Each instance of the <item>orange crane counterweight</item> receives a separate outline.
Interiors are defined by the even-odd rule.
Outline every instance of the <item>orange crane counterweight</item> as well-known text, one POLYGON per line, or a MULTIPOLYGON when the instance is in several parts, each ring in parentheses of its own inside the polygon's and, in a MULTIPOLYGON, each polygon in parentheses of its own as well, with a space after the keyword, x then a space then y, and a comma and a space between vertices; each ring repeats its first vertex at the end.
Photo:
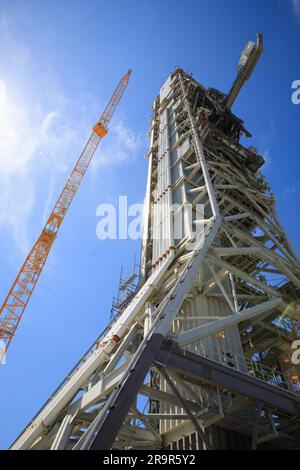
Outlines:
POLYGON ((46 261, 48 255, 63 220, 97 148, 100 141, 109 131, 107 127, 114 112, 127 86, 130 77, 131 71, 129 70, 120 81, 117 87, 99 120, 95 125, 89 138, 62 191, 38 239, 26 259, 9 292, 0 310, 0 340, 4 341, 6 351, 13 337, 35 287, 46 261))

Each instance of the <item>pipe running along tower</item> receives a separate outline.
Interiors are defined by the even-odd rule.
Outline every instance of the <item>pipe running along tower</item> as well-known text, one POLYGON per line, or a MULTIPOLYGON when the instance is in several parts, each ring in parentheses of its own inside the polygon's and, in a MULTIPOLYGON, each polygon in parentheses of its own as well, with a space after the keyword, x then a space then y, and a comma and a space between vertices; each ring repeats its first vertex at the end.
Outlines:
POLYGON ((241 119, 234 115, 231 109, 243 85, 249 78, 262 52, 262 35, 258 36, 257 43, 249 42, 242 54, 236 79, 228 95, 202 86, 191 76, 179 68, 169 75, 154 103, 150 132, 149 166, 144 211, 144 236, 142 248, 140 282, 133 298, 118 314, 67 376, 12 445, 12 449, 217 449, 297 448, 300 442, 300 427, 299 366, 292 364, 292 345, 299 333, 299 309, 300 265, 296 254, 276 214, 274 196, 261 170, 264 161, 254 148, 241 145, 241 136, 250 136, 241 119))

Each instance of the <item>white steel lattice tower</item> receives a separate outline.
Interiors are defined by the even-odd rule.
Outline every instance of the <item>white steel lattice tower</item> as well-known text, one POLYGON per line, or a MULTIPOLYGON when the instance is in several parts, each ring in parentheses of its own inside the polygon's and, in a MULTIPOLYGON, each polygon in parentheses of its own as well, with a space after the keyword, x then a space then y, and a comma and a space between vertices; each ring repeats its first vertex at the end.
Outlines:
POLYGON ((229 94, 205 88, 179 68, 169 75, 154 103, 150 134, 149 164, 144 215, 144 235, 141 258, 140 282, 131 301, 126 303, 13 444, 12 449, 187 449, 292 448, 300 445, 300 425, 299 368, 291 362, 292 343, 298 337, 300 313, 299 306, 300 266, 296 255, 276 215, 273 193, 259 170, 264 162, 253 147, 247 148, 240 144, 241 135, 249 136, 241 121, 230 110, 243 84, 250 76, 262 51, 261 35, 257 44, 249 42, 242 55, 237 77, 229 94))

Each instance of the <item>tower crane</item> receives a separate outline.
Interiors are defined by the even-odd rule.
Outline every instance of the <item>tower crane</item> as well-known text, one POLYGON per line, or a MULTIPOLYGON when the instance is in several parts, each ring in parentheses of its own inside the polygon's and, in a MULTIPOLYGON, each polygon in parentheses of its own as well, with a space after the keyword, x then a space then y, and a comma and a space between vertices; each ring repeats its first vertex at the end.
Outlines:
POLYGON ((36 285, 44 266, 51 248, 66 214, 89 165, 101 140, 108 132, 108 125, 115 110, 128 84, 131 72, 129 69, 120 81, 100 118, 93 128, 90 136, 79 158, 66 182, 50 215, 41 233, 27 257, 5 299, 0 311, 0 339, 4 344, 4 348, 6 353, 36 285))

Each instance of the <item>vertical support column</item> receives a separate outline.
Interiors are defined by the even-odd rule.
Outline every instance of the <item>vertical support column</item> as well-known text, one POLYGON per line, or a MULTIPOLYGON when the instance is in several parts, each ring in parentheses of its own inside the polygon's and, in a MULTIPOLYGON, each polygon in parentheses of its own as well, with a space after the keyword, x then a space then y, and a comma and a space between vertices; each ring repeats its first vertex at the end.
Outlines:
POLYGON ((150 330, 152 326, 154 320, 153 317, 153 313, 155 310, 155 305, 151 304, 153 303, 148 302, 145 310, 146 318, 145 316, 144 327, 144 337, 146 337, 150 330))
POLYGON ((171 210, 172 204, 172 190, 171 183, 170 160, 168 117, 168 108, 164 108, 159 115, 159 133, 157 155, 157 182, 156 187, 153 193, 154 199, 154 207, 152 223, 153 229, 153 250, 152 263, 155 269, 159 266, 170 253, 170 249, 172 249, 174 244, 173 237, 173 223, 171 210))
POLYGON ((251 450, 256 450, 257 448, 257 441, 258 437, 259 423, 261 412, 263 408, 263 403, 259 402, 258 401, 257 405, 253 433, 252 437, 251 450))
MULTIPOLYGON (((149 242, 149 229, 151 218, 151 183, 153 168, 152 169, 153 161, 153 155, 152 150, 149 156, 148 167, 147 184, 146 193, 144 201, 143 214, 143 234, 141 256, 141 278, 145 279, 147 267, 146 265, 147 261, 147 246, 149 242)), ((151 136, 151 141, 152 143, 153 136, 151 136)))
POLYGON ((73 425, 73 415, 67 414, 63 419, 63 420, 58 431, 51 447, 51 450, 64 450, 68 442, 68 440, 72 431, 73 425))
POLYGON ((205 158, 204 153, 203 147, 200 141, 197 130, 195 127, 194 120, 191 110, 190 104, 186 97, 184 85, 182 75, 181 77, 181 73, 179 76, 183 98, 184 105, 188 114, 188 116, 191 128, 197 156, 200 162, 208 193, 212 211, 213 217, 220 217, 219 210, 213 187, 207 167, 205 158))
POLYGON ((162 376, 163 376, 171 390, 178 399, 182 407, 185 411, 193 425, 195 429, 199 434, 205 445, 207 450, 211 450, 211 446, 207 435, 202 429, 197 420, 186 404, 186 403, 181 396, 176 387, 170 378, 165 370, 161 367, 157 366, 162 376))

